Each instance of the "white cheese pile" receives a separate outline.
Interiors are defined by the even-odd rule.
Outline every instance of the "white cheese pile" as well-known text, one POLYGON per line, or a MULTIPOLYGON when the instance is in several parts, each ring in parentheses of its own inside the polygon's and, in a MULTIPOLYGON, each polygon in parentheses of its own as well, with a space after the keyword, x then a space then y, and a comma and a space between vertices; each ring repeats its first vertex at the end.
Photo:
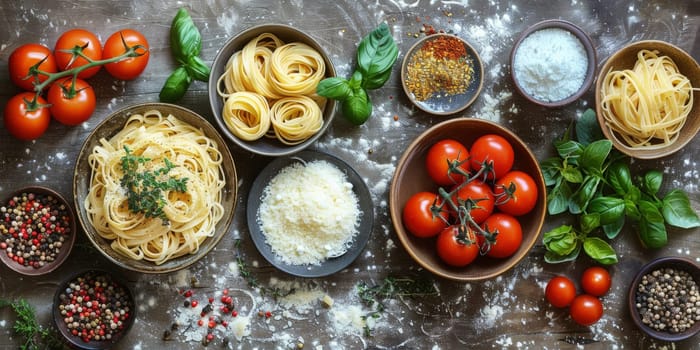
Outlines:
POLYGON ((348 182, 346 175, 335 166, 325 161, 312 161, 305 164, 295 163, 281 170, 270 182, 264 190, 257 218, 264 236, 272 251, 285 263, 295 265, 317 265, 329 258, 344 254, 352 243, 358 231, 359 221, 361 213, 352 184, 348 182))

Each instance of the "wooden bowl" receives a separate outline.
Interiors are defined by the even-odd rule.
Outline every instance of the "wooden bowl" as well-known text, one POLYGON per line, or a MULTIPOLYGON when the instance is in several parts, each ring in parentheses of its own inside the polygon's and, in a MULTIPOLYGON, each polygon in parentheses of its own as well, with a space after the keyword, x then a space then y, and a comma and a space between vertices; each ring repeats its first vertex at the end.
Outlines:
POLYGON ((326 77, 335 77, 336 73, 333 63, 319 43, 308 34, 291 26, 280 24, 263 24, 246 29, 225 42, 215 57, 211 69, 211 73, 208 85, 209 101, 215 121, 223 135, 239 147, 249 152, 265 156, 283 156, 293 154, 306 148, 323 135, 332 122, 336 107, 336 101, 328 98, 323 111, 323 125, 318 132, 305 141, 295 145, 285 145, 275 138, 263 137, 254 141, 246 141, 239 138, 229 130, 222 116, 224 101, 218 94, 219 79, 224 72, 226 64, 234 53, 240 50, 251 40, 264 33, 272 33, 286 43, 293 42, 301 42, 307 44, 318 52, 324 60, 326 68, 326 77))
POLYGON ((75 164, 73 187, 75 204, 79 221, 89 240, 108 260, 123 268, 144 273, 165 273, 175 271, 189 266, 205 256, 208 252, 212 250, 226 234, 232 222, 237 202, 237 175, 233 159, 225 141, 211 124, 205 119, 193 111, 176 105, 164 103, 143 103, 126 107, 109 115, 104 121, 98 124, 83 144, 75 164), (223 173, 226 183, 221 192, 222 203, 224 210, 223 218, 216 224, 214 234, 203 241, 196 253, 186 255, 171 259, 159 265, 145 260, 134 260, 123 255, 112 249, 110 245, 111 241, 100 236, 90 222, 84 204, 90 188, 90 179, 92 171, 88 158, 95 146, 99 144, 101 138, 110 138, 123 129, 126 120, 134 113, 140 114, 150 110, 157 110, 166 115, 171 114, 181 120, 202 130, 204 134, 216 143, 221 154, 223 173))
POLYGON ((694 326, 684 332, 678 333, 674 333, 658 331, 644 324, 636 305, 636 300, 637 288, 643 276, 661 268, 671 268, 688 272, 693 278, 696 284, 700 286, 700 266, 695 262, 689 258, 675 257, 663 257, 652 261, 643 266, 638 272, 630 285, 628 295, 628 308, 633 321, 641 331, 653 338, 669 342, 676 342, 691 338, 700 332, 700 321, 695 321, 694 326))
POLYGON ((595 88, 596 108, 596 114, 604 136, 612 141, 614 147, 623 153, 638 159, 654 159, 663 157, 674 153, 681 149, 693 139, 700 129, 700 95, 695 92, 692 108, 682 129, 677 140, 673 143, 664 147, 652 149, 641 147, 631 148, 608 127, 602 113, 602 105, 601 86, 605 76, 610 70, 617 70, 632 69, 637 59, 637 53, 643 49, 659 51, 660 55, 666 55, 676 63, 680 72, 688 78, 694 88, 700 88, 700 66, 696 60, 685 51, 669 43, 656 40, 645 40, 632 43, 619 50, 607 59, 599 72, 595 88))
MULTIPOLYGON (((19 189, 9 194, 0 204, 0 206, 6 206, 12 198, 26 194, 33 194, 43 196, 49 196, 57 200, 59 204, 64 205, 69 217, 69 221, 68 232, 62 235, 64 239, 58 253, 53 261, 39 267, 27 266, 21 264, 9 257, 7 253, 4 249, 0 250, 0 259, 10 269, 21 274, 29 276, 36 276, 48 274, 56 269, 66 260, 70 253, 74 244, 76 236, 76 221, 75 214, 69 202, 57 192, 49 188, 40 186, 31 186, 19 189)), ((10 238, 11 234, 4 234, 0 231, 0 243, 5 242, 5 238, 10 238)))
POLYGON ((520 138, 504 127, 489 121, 471 118, 454 118, 435 125, 418 136, 408 147, 399 161, 392 180, 389 197, 391 217, 397 236, 408 253, 419 265, 438 276, 457 281, 476 281, 492 278, 509 270, 526 256, 539 237, 546 213, 546 194, 544 180, 537 160, 531 151, 520 138), (421 191, 437 192, 437 188, 425 169, 425 162, 428 149, 438 141, 449 138, 459 141, 468 148, 479 137, 486 134, 497 134, 507 139, 514 149, 515 157, 513 168, 528 173, 536 183, 539 195, 535 208, 527 214, 517 217, 522 227, 522 242, 518 250, 511 257, 500 259, 481 256, 464 268, 452 267, 442 262, 436 251, 435 239, 418 238, 407 231, 402 222, 402 211, 408 199, 414 194, 421 191))
POLYGON ((591 88, 594 79, 597 64, 595 46, 587 33, 578 26, 568 21, 556 19, 552 19, 539 22, 529 27, 520 34, 512 49, 510 57, 510 65, 511 75, 515 88, 524 98, 533 103, 541 106, 553 108, 567 105, 577 100, 591 88), (586 73, 582 84, 576 92, 567 97, 557 101, 546 101, 536 98, 528 93, 521 85, 514 69, 514 63, 516 54, 522 43, 529 35, 537 31, 551 28, 557 28, 567 31, 576 37, 583 46, 586 53, 588 63, 586 73))

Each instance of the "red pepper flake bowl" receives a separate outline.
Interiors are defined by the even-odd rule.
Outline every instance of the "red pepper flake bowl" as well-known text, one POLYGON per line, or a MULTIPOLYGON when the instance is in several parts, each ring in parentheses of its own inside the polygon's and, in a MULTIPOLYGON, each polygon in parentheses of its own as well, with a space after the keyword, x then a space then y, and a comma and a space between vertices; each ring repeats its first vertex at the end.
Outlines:
POLYGON ((35 186, 30 186, 16 190, 3 199, 0 205, 0 259, 9 268, 18 273, 29 276, 36 276, 48 274, 60 266, 69 256, 76 238, 76 225, 74 212, 69 203, 57 192, 47 187, 35 186))
POLYGON ((133 295, 122 277, 111 272, 99 270, 87 270, 76 274, 65 280, 56 291, 53 301, 52 313, 54 322, 64 342, 72 348, 94 350, 113 348, 130 330, 136 318, 136 309, 133 295))

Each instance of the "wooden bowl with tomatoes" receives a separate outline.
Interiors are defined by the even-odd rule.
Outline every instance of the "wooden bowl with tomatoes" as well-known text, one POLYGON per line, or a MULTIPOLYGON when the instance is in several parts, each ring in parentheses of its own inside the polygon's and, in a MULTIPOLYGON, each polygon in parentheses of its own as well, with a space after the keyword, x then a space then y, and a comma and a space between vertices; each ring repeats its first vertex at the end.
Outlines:
POLYGON ((390 188, 390 212, 394 228, 401 243, 414 260, 427 270, 443 278, 460 281, 475 281, 493 278, 509 270, 526 256, 539 237, 546 211, 545 184, 537 159, 524 142, 507 128, 486 120, 470 118, 455 118, 436 125, 425 131, 412 142, 399 160, 390 188))

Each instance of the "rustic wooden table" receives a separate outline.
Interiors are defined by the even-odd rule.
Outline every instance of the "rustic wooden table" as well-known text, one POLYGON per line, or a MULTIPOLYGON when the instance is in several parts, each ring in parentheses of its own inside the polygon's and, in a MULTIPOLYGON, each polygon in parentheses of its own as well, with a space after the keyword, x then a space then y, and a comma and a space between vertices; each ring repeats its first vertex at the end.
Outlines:
MULTIPOLYGON (((305 348, 455 348, 461 344, 473 348, 575 348, 563 340, 569 336, 594 340, 585 349, 636 348, 700 349, 698 337, 674 345, 647 338, 633 325, 625 303, 628 286, 635 272, 647 261, 660 256, 684 256, 700 261, 700 230, 672 230, 668 246, 657 250, 642 249, 631 226, 613 242, 621 261, 610 269, 613 279, 612 291, 603 298, 605 316, 592 327, 577 326, 564 310, 551 308, 543 298, 545 282, 558 273, 576 279, 592 262, 584 258, 568 264, 552 265, 543 262, 544 249, 539 241, 527 258, 512 270, 495 279, 478 283, 457 283, 436 278, 421 270, 403 250, 392 228, 388 212, 388 186, 401 151, 422 131, 445 118, 427 115, 411 106, 400 87, 398 63, 387 86, 370 94, 376 108, 369 122, 356 128, 338 117, 325 135, 313 146, 346 160, 362 175, 371 191, 375 205, 375 224, 370 243, 353 265, 332 277, 313 279, 294 278, 271 267, 253 247, 246 224, 244 206, 252 180, 270 159, 251 155, 230 144, 238 168, 240 197, 230 232, 208 256, 184 271, 160 276, 125 272, 139 304, 136 324, 118 348, 200 348, 203 331, 177 291, 191 288, 191 279, 196 279, 195 295, 205 299, 230 287, 241 313, 239 325, 247 325, 247 335, 237 339, 231 326, 215 330, 214 348, 220 348, 226 336, 232 348, 291 348, 302 342, 305 348), (438 296, 387 300, 385 311, 373 326, 372 336, 365 336, 358 317, 370 311, 357 297, 357 283, 380 284, 386 277, 429 277, 440 292, 438 296), (295 292, 278 298, 251 287, 235 262, 238 256, 263 288, 295 292), (321 308, 318 298, 326 294, 336 301, 331 309, 321 308), (183 323, 166 342, 161 338, 174 322, 183 323), (258 317, 258 310, 271 311, 272 317, 258 317)), ((516 94, 509 75, 508 57, 515 38, 526 27, 543 19, 564 18, 582 26, 593 37, 600 62, 624 44, 641 39, 659 39, 674 43, 700 59, 700 4, 696 1, 479 1, 238 1, 25 1, 0 1, 0 106, 18 91, 7 78, 7 58, 22 43, 37 42, 52 47, 62 31, 79 26, 98 33, 102 40, 118 29, 132 27, 146 34, 151 46, 151 60, 144 74, 132 82, 115 81, 103 71, 91 80, 98 96, 97 110, 89 121, 78 127, 65 127, 53 121, 46 135, 33 142, 20 142, 0 128, 0 198, 20 187, 37 183, 71 196, 73 168, 79 147, 92 128, 111 112, 131 104, 158 100, 158 91, 175 64, 170 54, 168 29, 179 6, 186 6, 203 35, 203 58, 210 63, 225 40, 245 28, 262 23, 286 23, 310 33, 329 52, 340 76, 350 75, 357 42, 380 22, 388 22, 403 56, 425 23, 464 37, 481 53, 485 69, 484 90, 474 105, 456 117, 474 117, 493 120, 511 129, 526 141, 540 160, 554 154, 550 142, 586 109, 594 105, 593 93, 562 109, 537 108, 516 94)), ((117 271, 81 236, 68 261, 56 271, 44 277, 24 277, 0 266, 0 299, 27 298, 36 309, 40 324, 50 325, 51 300, 59 281, 89 265, 117 271)), ((665 177, 663 192, 677 187, 688 191, 693 209, 700 210, 698 160, 700 141, 697 137, 680 152, 656 161, 634 161, 634 169, 661 169, 665 177)), ((196 82, 180 103, 212 120, 205 84, 196 82)), ((16 348, 20 341, 12 332, 13 315, 8 308, 0 310, 0 348, 16 348)), ((547 219, 544 231, 557 226, 562 219, 547 219)))

